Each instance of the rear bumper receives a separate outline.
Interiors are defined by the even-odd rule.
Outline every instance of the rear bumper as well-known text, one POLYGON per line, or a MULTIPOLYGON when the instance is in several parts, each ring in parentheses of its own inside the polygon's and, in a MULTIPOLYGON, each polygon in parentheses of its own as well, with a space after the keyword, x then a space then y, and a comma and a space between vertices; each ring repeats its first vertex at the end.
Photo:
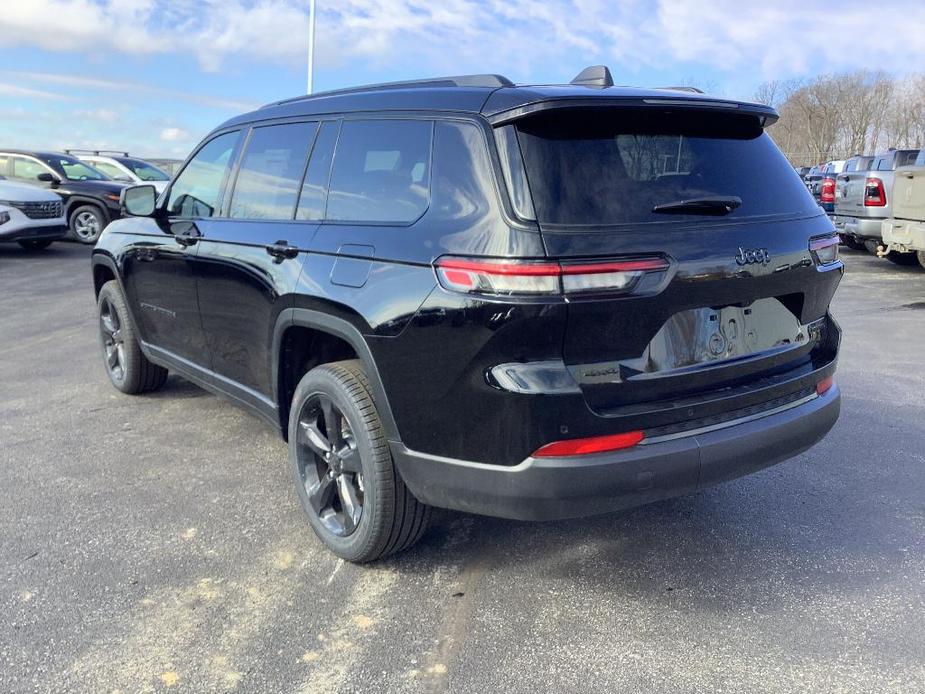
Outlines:
POLYGON ((436 506, 474 513, 523 520, 548 520, 585 516, 627 508, 691 492, 716 483, 746 475, 799 454, 821 440, 838 419, 841 395, 836 384, 828 392, 782 411, 766 414, 760 418, 682 437, 639 445, 628 450, 569 458, 529 458, 514 467, 487 465, 412 452, 399 443, 392 443, 392 454, 407 486, 421 501, 436 506))
POLYGON ((882 237, 884 244, 892 250, 901 252, 916 251, 925 251, 925 223, 916 221, 888 219, 881 222, 882 237))
POLYGON ((881 238, 881 225, 884 218, 869 218, 835 215, 832 219, 837 231, 841 234, 853 237, 862 240, 875 240, 879 241, 881 238))

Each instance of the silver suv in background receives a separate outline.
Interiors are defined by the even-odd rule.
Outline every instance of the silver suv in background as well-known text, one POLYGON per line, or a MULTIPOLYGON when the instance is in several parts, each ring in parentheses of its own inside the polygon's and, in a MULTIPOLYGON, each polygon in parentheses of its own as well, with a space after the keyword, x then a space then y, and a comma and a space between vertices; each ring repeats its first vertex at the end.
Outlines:
POLYGON ((913 165, 901 167, 895 172, 892 190, 892 217, 883 221, 881 225, 883 245, 878 255, 889 257, 894 253, 900 253, 907 257, 914 254, 920 264, 925 268, 925 150, 921 150, 913 165))
POLYGON ((153 164, 140 158, 131 156, 128 152, 101 150, 90 150, 68 149, 66 153, 74 156, 104 173, 112 179, 116 181, 134 184, 151 184, 158 194, 165 189, 170 179, 170 175, 153 164))
MULTIPOLYGON (((875 156, 868 171, 858 170, 840 173, 837 177, 833 221, 839 233, 849 246, 858 247, 862 246, 872 253, 876 253, 881 243, 881 222, 892 216, 890 205, 895 168, 912 164, 919 150, 889 150, 875 156)), ((909 258, 902 254, 894 253, 888 259, 898 263, 909 262, 909 258)))

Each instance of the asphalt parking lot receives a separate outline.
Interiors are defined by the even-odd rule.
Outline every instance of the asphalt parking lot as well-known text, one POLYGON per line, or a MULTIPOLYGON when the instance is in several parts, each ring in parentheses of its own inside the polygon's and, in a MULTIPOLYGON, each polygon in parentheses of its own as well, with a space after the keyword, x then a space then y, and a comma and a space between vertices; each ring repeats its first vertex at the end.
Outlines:
POLYGON ((175 377, 151 397, 122 396, 109 385, 99 359, 87 247, 59 243, 31 255, 12 245, 0 250, 0 692, 222 691, 269 692, 794 692, 917 692, 925 690, 925 307, 925 272, 842 249, 848 269, 832 310, 845 331, 838 380, 844 392, 842 419, 823 443, 795 460, 705 492, 614 515, 567 522, 530 524, 440 512, 422 542, 406 553, 367 568, 344 564, 323 550, 305 524, 285 465, 286 445, 259 420, 175 377))

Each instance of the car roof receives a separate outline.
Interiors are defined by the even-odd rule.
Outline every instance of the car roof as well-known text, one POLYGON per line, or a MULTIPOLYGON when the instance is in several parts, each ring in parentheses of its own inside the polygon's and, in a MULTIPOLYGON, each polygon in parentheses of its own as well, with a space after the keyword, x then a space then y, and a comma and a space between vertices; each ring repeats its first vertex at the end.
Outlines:
POLYGON ((221 125, 217 130, 262 120, 331 114, 394 111, 444 111, 484 116, 497 123, 507 118, 519 117, 553 103, 569 105, 591 106, 618 103, 645 105, 685 105, 753 113, 772 122, 777 119, 777 112, 768 106, 706 96, 698 90, 683 87, 645 88, 612 85, 608 71, 604 83, 580 79, 590 68, 581 73, 573 83, 562 85, 517 85, 500 75, 472 75, 373 85, 308 95, 271 103, 251 112, 232 118, 221 125))

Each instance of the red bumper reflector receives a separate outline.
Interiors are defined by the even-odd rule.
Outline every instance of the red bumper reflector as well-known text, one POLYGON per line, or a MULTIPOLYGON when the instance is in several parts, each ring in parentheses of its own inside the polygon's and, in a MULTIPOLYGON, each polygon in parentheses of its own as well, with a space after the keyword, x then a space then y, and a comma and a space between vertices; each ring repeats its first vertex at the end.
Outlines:
POLYGON ((554 442, 543 446, 533 453, 533 457, 562 457, 591 454, 618 450, 633 447, 643 440, 645 434, 641 431, 634 431, 619 434, 554 442))
POLYGON ((832 387, 834 383, 834 379, 831 375, 818 382, 816 386, 816 391, 817 395, 822 395, 828 391, 832 387))

